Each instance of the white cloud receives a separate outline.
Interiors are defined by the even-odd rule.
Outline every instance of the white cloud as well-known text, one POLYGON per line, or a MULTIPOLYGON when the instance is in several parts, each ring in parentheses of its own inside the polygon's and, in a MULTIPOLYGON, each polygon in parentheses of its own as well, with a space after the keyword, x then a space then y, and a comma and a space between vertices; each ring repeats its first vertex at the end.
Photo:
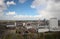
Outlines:
POLYGON ((0 0, 0 5, 4 4, 4 0, 0 0))
POLYGON ((32 16, 30 15, 31 16, 27 15, 17 15, 13 17, 19 20, 37 20, 42 17, 39 15, 32 16))
MULTIPOLYGON (((59 17, 60 17, 60 0, 35 0, 35 1, 33 1, 32 5, 35 6, 39 14, 42 15, 43 17, 45 17, 45 18, 57 17, 58 19, 60 19, 59 17), (38 8, 41 6, 41 4, 46 6, 44 6, 45 7, 42 11, 41 9, 37 9, 38 8)), ((43 7, 43 6, 42 6, 43 7)))
MULTIPOLYGON (((15 11, 6 13, 6 15, 2 15, 4 14, 4 10, 8 9, 7 8, 6 4, 5 4, 4 0, 0 0, 0 20, 37 20, 42 17, 41 16, 41 15, 30 16, 26 15, 16 15, 16 12, 15 11)), ((6 3, 9 5, 14 4, 16 3, 10 2, 6 3)))
POLYGON ((1 17, 4 13, 4 10, 8 9, 7 8, 6 4, 5 4, 4 0, 0 0, 0 15, 1 17))
POLYGON ((13 12, 9 12, 5 14, 7 15, 0 16, 0 20, 15 20, 14 15, 15 17, 16 13, 14 10, 13 12))
POLYGON ((31 5, 31 8, 37 8, 33 5, 31 5))
POLYGON ((19 0, 20 3, 24 3, 28 0, 19 0))
POLYGON ((6 13, 6 15, 0 17, 0 20, 37 20, 41 18, 43 19, 41 15, 37 15, 33 16, 29 15, 31 16, 27 15, 17 15, 15 11, 11 12, 6 13))
POLYGON ((7 1, 7 3, 5 3, 9 6, 10 5, 15 5, 17 4, 13 1, 7 1))
MULTIPOLYGON (((26 20, 33 19, 31 20, 36 19, 34 20, 41 18, 47 18, 48 19, 52 17, 58 17, 56 18, 60 19, 59 16, 60 18, 60 0, 37 0, 33 1, 33 2, 31 6, 31 8, 36 8, 37 12, 39 15, 34 16, 22 15, 15 15, 15 12, 13 12, 13 14, 9 12, 9 14, 6 14, 8 15, 3 17, 3 15, 0 19, 2 19, 5 20, 3 19, 9 20, 7 19, 13 20, 11 19, 16 20, 26 20), (44 6, 44 9, 40 10, 42 9, 38 9, 41 5, 45 5, 44 6), (12 15, 14 16, 11 16, 12 15)), ((0 13, 4 10, 6 9, 5 3, 1 0, 3 2, 1 3, 0 4, 0 13), (2 6, 3 6, 3 7, 2 8, 2 6)), ((24 3, 23 1, 22 3, 24 3)), ((21 3, 21 2, 20 1, 20 3, 21 3)), ((43 7, 43 6, 42 6, 42 7, 43 7)))
POLYGON ((43 4, 45 4, 47 0, 34 0, 31 6, 31 8, 36 8, 43 4))
POLYGON ((16 12, 14 10, 13 12, 9 12, 5 15, 11 16, 16 15, 16 12))
POLYGON ((0 16, 0 20, 39 20, 40 18, 43 19, 40 15, 30 16, 32 15, 28 16, 30 15, 6 15, 1 17, 0 16))

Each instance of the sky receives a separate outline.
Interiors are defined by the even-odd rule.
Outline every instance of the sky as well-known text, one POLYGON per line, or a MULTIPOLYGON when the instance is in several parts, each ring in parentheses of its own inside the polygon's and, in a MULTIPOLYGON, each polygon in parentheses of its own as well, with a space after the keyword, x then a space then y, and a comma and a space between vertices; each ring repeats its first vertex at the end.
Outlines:
POLYGON ((0 20, 34 20, 45 19, 49 19, 55 17, 59 19, 60 19, 59 16, 60 18, 60 0, 0 0, 0 20))

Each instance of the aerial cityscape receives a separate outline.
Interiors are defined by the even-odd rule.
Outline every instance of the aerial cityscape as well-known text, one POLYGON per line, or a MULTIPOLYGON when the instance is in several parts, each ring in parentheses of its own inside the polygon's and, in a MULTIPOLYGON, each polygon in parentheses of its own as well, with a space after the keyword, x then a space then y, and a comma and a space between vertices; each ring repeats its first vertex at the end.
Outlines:
POLYGON ((60 0, 0 0, 0 39, 60 39, 60 0))

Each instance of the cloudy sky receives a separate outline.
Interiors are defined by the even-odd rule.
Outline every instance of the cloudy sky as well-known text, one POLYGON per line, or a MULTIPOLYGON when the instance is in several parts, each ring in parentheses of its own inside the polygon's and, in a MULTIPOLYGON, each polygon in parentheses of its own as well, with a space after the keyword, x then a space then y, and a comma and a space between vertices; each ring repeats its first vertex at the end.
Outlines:
POLYGON ((60 0, 0 0, 0 20, 32 20, 45 19, 43 18, 48 19, 53 17, 57 17, 59 20, 60 14, 60 0))

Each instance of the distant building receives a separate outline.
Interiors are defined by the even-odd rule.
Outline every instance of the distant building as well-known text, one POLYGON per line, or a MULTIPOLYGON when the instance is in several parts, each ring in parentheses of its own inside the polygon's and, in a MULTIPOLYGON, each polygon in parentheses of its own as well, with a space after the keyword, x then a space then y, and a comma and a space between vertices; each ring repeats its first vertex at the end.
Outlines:
POLYGON ((8 27, 8 29, 15 29, 15 28, 19 28, 19 27, 25 26, 27 29, 33 28, 39 31, 40 32, 39 30, 41 29, 42 30, 44 29, 45 30, 46 29, 47 30, 47 29, 51 29, 53 27, 54 28, 54 27, 59 27, 60 26, 60 20, 57 20, 56 18, 52 18, 50 20, 46 20, 44 19, 44 20, 15 20, 14 21, 12 20, 10 21, 10 20, 7 20, 6 21, 4 20, 2 21, 0 20, 0 26, 3 25, 8 27), (55 24, 55 25, 54 25, 55 24), (39 30, 38 30, 39 29, 39 30))

